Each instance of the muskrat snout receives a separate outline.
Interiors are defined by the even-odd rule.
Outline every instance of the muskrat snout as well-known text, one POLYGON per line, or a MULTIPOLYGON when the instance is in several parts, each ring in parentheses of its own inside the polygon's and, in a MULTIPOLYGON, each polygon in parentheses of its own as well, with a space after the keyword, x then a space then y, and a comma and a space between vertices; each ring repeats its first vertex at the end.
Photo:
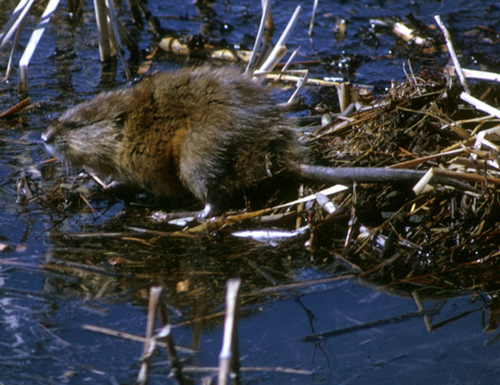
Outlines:
POLYGON ((42 133, 41 138, 45 143, 49 143, 52 141, 53 141, 55 134, 54 136, 54 132, 55 130, 51 127, 50 126, 47 130, 42 133))

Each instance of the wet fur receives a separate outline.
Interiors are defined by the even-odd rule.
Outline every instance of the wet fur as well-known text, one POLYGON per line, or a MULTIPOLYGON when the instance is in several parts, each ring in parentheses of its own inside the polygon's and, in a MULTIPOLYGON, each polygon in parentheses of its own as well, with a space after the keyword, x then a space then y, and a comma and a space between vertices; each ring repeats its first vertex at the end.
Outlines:
POLYGON ((215 213, 230 207, 232 197, 255 185, 260 181, 283 171, 295 174, 297 165, 305 160, 305 152, 298 143, 287 121, 265 89, 235 69, 202 67, 155 74, 130 87, 98 95, 93 99, 69 109, 51 124, 42 137, 53 152, 61 156, 76 166, 85 166, 102 176, 110 176, 113 180, 142 188, 160 196, 169 197, 190 193, 203 202, 211 204, 215 213))

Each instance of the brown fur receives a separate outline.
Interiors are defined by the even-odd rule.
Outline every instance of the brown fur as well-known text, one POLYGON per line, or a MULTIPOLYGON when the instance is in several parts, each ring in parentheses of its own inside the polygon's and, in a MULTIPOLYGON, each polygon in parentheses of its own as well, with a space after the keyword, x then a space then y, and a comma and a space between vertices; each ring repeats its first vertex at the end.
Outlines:
POLYGON ((263 88, 236 70, 203 67, 155 74, 129 88, 103 93, 90 100, 67 110, 41 135, 52 152, 60 155, 76 166, 86 166, 102 176, 110 176, 113 180, 145 189, 159 196, 172 197, 190 193, 219 212, 230 206, 231 198, 269 176, 287 170, 296 173, 298 164, 304 160, 304 154, 288 124, 273 100, 263 88))

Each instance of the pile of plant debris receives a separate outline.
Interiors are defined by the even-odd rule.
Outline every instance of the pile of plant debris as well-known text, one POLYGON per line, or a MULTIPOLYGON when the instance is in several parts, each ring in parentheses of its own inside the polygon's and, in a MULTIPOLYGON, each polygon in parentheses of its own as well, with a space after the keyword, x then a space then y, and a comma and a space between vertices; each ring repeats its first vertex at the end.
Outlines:
MULTIPOLYGON (((316 139, 328 143, 324 156, 333 167, 354 166, 408 168, 424 170, 432 169, 459 176, 477 188, 477 192, 465 191, 445 186, 426 187, 415 192, 411 186, 373 185, 357 185, 351 191, 336 196, 333 200, 338 206, 337 210, 315 224, 315 246, 336 255, 358 272, 363 279, 384 285, 389 289, 396 289, 409 284, 433 288, 433 292, 454 292, 462 290, 497 290, 500 279, 498 275, 500 235, 499 173, 498 153, 500 142, 499 118, 486 114, 461 100, 462 88, 451 76, 449 69, 429 68, 417 76, 411 74, 405 82, 392 86, 386 95, 354 113, 340 118, 315 132, 316 139)), ((471 94, 480 95, 483 102, 497 106, 500 88, 496 85, 479 83, 471 87, 471 94)))

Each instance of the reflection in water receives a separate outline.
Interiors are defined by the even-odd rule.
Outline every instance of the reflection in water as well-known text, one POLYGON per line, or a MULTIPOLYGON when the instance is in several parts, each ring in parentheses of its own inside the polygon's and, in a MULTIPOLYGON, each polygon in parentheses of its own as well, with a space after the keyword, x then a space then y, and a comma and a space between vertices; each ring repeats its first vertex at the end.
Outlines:
MULTIPOLYGON (((52 273, 45 278, 45 291, 71 297, 84 297, 109 303, 129 302, 142 306, 146 305, 148 287, 160 284, 165 290, 167 304, 172 316, 175 341, 205 354, 184 356, 186 366, 214 366, 221 341, 220 333, 226 281, 232 277, 241 277, 244 284, 241 297, 241 321, 242 355, 249 354, 242 366, 270 366, 259 359, 273 352, 273 366, 288 366, 287 360, 280 361, 284 347, 289 345, 290 352, 302 352, 302 369, 318 371, 316 376, 324 379, 347 375, 355 366, 339 369, 330 361, 341 362, 348 359, 331 349, 339 343, 353 355, 349 360, 364 354, 346 345, 350 339, 364 345, 363 338, 373 339, 372 333, 385 335, 391 339, 404 338, 409 327, 421 339, 432 341, 433 335, 458 328, 465 322, 473 335, 481 335, 481 329, 492 330, 497 322, 495 301, 484 295, 471 298, 470 292, 445 290, 441 288, 420 286, 400 281, 390 284, 387 277, 378 276, 383 283, 362 279, 358 283, 371 289, 353 286, 350 280, 337 280, 330 278, 331 271, 346 275, 353 272, 327 258, 319 260, 314 253, 304 251, 301 239, 278 248, 231 238, 222 231, 219 235, 179 237, 154 222, 139 223, 140 218, 131 210, 104 224, 90 228, 84 233, 52 233, 53 249, 46 255, 44 269, 52 273), (156 235, 129 231, 132 224, 136 227, 158 228, 156 235), (318 340, 307 336, 319 335, 320 341, 306 346, 304 341, 318 340), (212 353, 205 357, 208 339, 212 353), (270 340, 281 340, 271 349, 270 340)), ((384 363, 372 364, 396 368, 404 367, 416 341, 406 345, 399 343, 394 357, 386 357, 384 363)), ((156 373, 168 373, 153 365, 156 373)), ((494 344, 497 337, 489 336, 489 343, 494 344)), ((452 355, 442 359, 452 361, 457 358, 452 355)))

